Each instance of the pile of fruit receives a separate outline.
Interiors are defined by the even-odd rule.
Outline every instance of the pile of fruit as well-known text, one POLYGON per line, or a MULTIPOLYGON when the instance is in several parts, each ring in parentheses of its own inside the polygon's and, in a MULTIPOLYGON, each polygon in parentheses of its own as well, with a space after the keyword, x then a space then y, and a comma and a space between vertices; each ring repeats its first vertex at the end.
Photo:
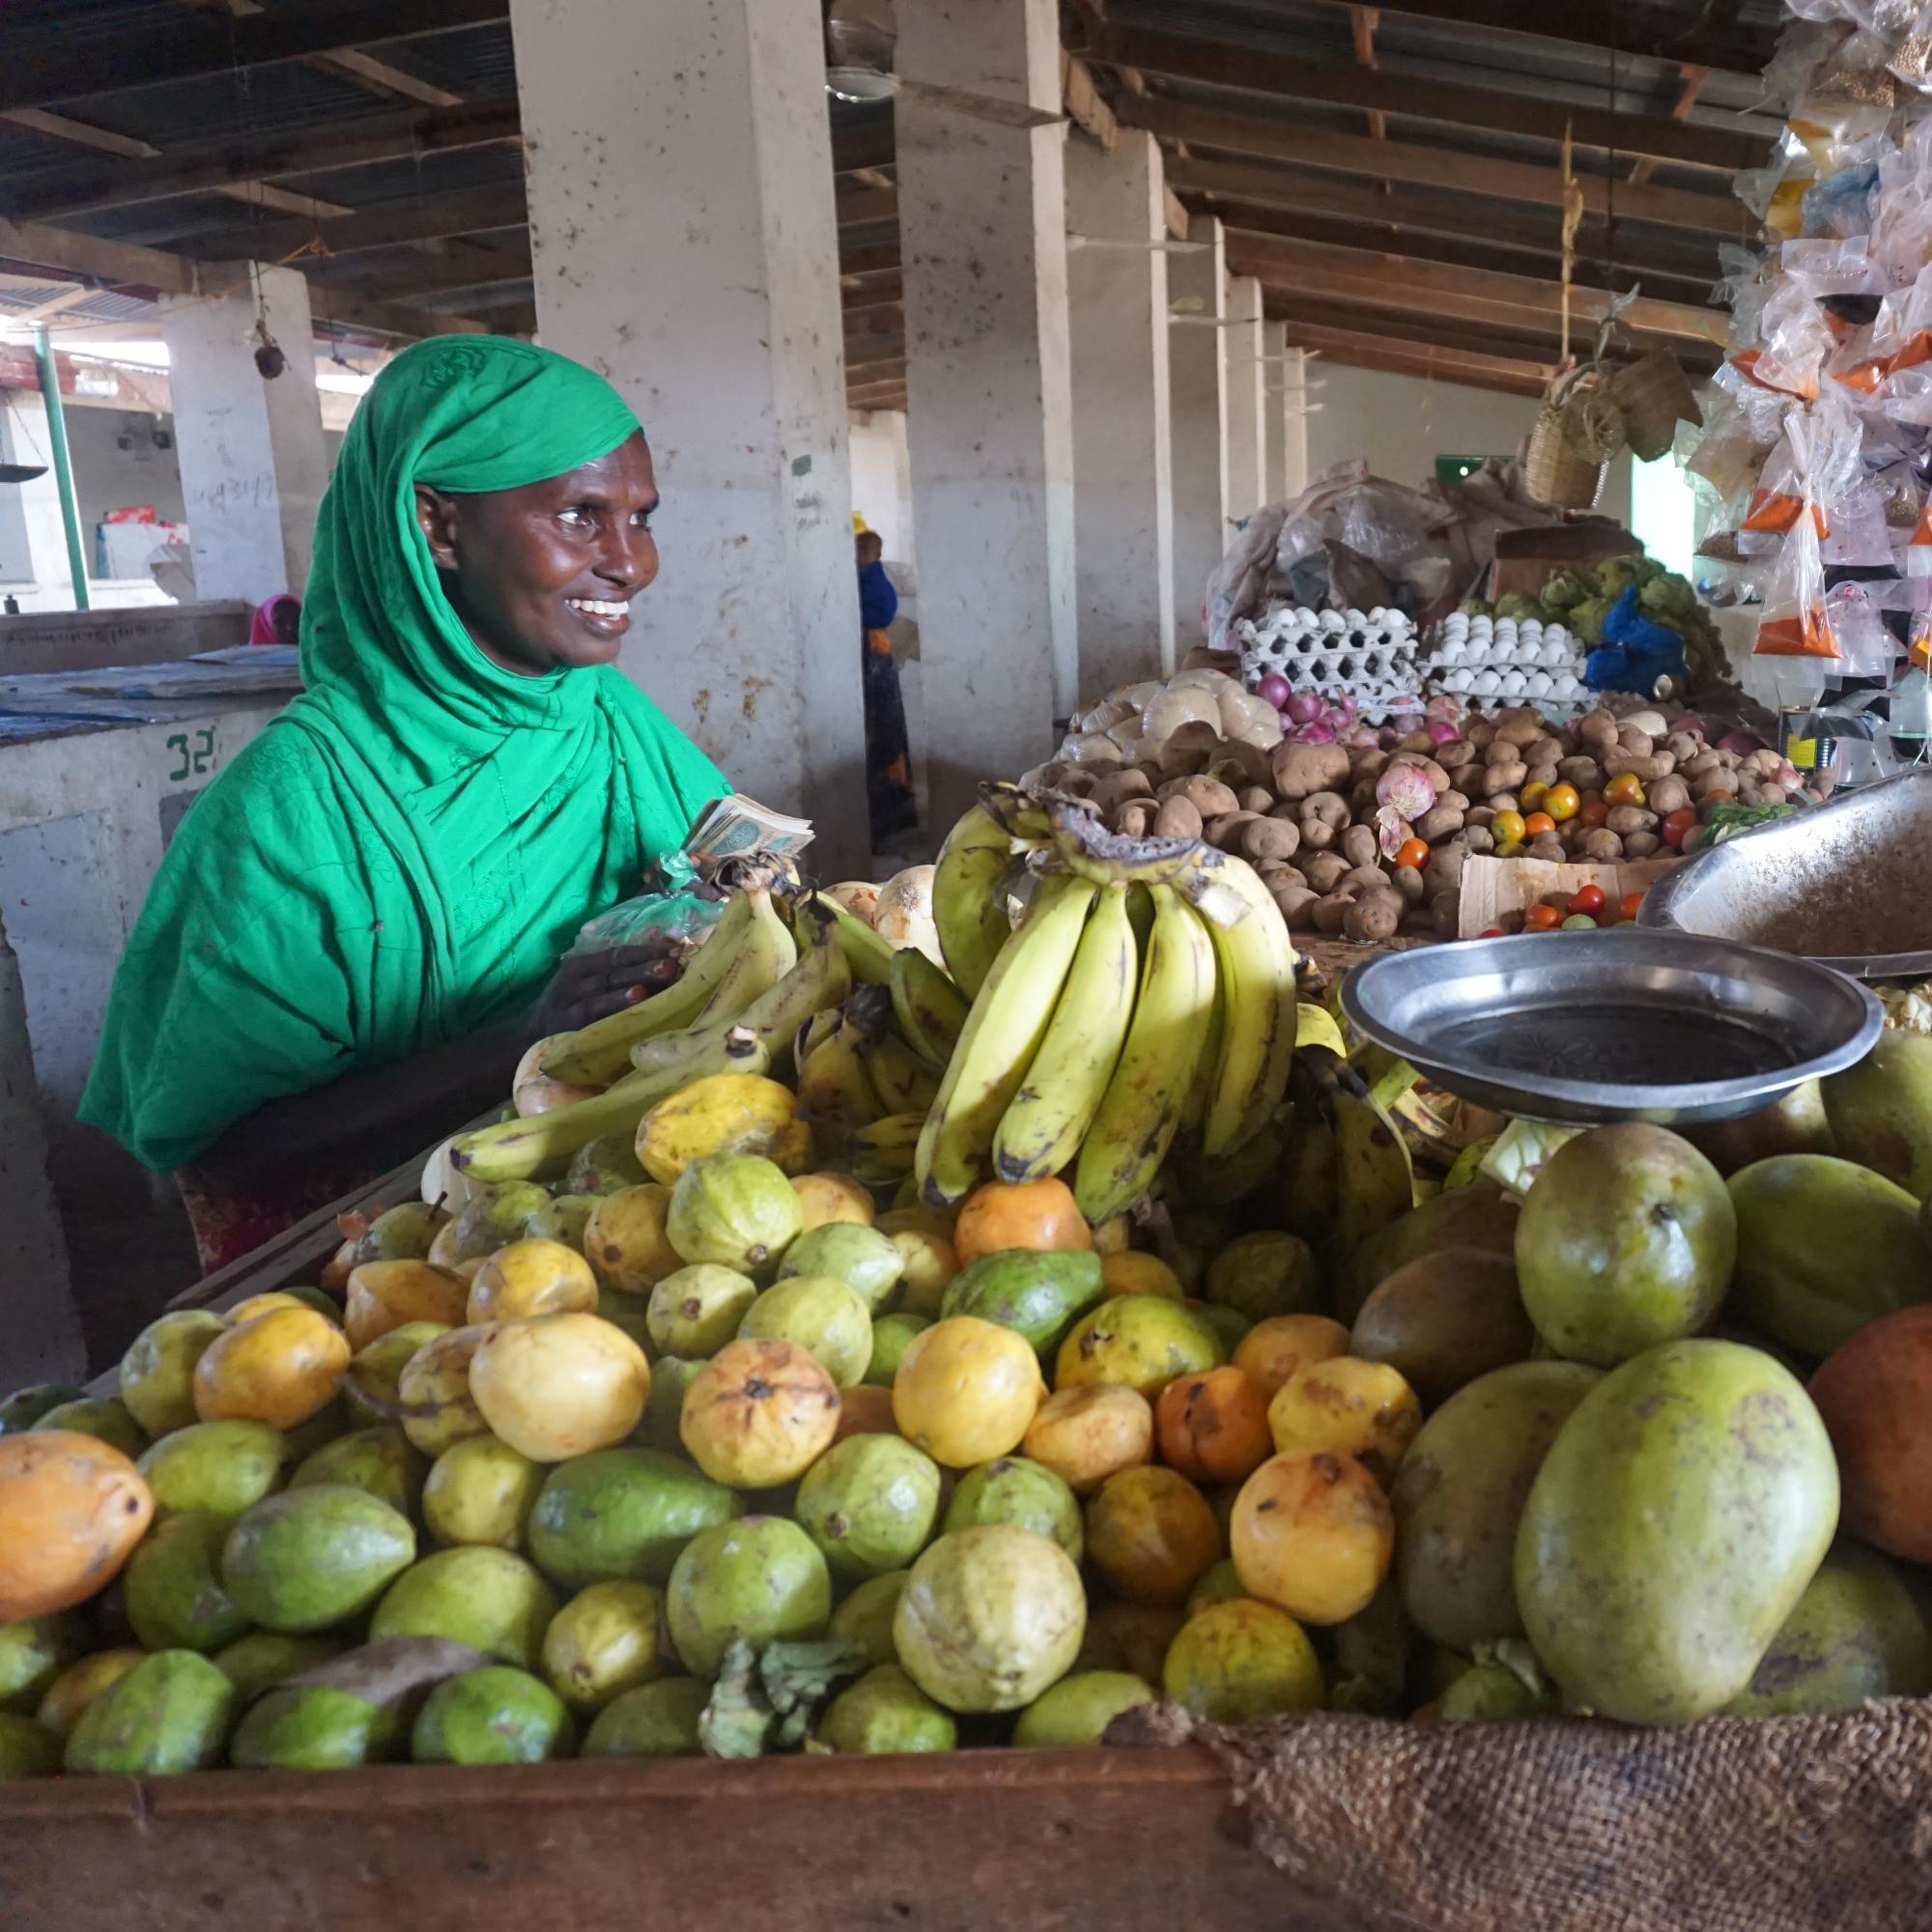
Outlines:
POLYGON ((1127 838, 1197 838, 1249 861, 1293 928, 1373 942, 1405 933, 1454 938, 1460 914, 1462 867, 1471 854, 1605 863, 1665 856, 1814 800, 1782 755, 1742 733, 1709 744, 1696 718, 1644 707, 1620 715, 1605 707, 1559 725, 1530 707, 1431 723, 1388 743, 1284 742, 1269 751, 1218 736, 1210 724, 1190 721, 1168 733, 1152 757, 1058 759, 1027 776, 1030 788, 1077 801, 1104 826, 1127 838))
POLYGON ((1442 1719, 1582 1711, 1634 1722, 1851 1708, 1867 1696, 1932 1692, 1932 1646, 1915 1565, 1932 1560, 1932 1264, 1918 1202, 1932 1187, 1932 1038, 1889 1032, 1862 1065, 1692 1143, 1648 1124, 1574 1134, 1463 1113, 1453 1146, 1415 1134, 1407 1068, 1345 1042, 1329 1010, 1282 995, 1279 916, 1211 847, 1165 867, 1002 793, 959 827, 936 873, 933 909, 952 976, 806 899, 792 929, 754 889, 670 993, 540 1053, 548 1110, 461 1137, 432 1164, 431 1199, 354 1221, 324 1283, 160 1318, 128 1350, 113 1398, 26 1390, 0 1407, 0 1776, 807 1751, 864 1752, 1094 1742, 1120 1712, 1161 1696, 1224 1722, 1331 1709, 1442 1719), (1106 1114, 1125 1070, 1144 1131, 1173 1144, 1133 1187, 1106 1114), (933 1092, 929 1115, 878 1113, 904 1068, 878 1048, 895 1038, 933 1092), (1018 865, 1046 867, 1010 936, 992 916, 1018 865), (726 984, 763 983, 714 1039, 701 1010, 726 984), (1149 1008, 1165 1014, 1172 1065, 1135 1054, 1149 1008))

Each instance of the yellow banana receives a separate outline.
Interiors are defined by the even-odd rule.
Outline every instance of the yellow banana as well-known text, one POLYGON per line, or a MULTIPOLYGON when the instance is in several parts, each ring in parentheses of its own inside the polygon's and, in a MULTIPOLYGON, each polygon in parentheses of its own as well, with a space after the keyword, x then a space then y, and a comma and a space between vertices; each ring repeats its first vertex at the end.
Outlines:
POLYGON ((1181 1130, 1198 1144, 1205 1120, 1226 1024, 1226 990, 1217 972, 1211 1011, 1206 1036, 1181 1110, 1181 1130))
POLYGON ((840 1157, 844 1170, 867 1186, 891 1187, 912 1176, 918 1142, 925 1121, 924 1111, 889 1115, 853 1132, 840 1157))
POLYGON ((889 942, 846 907, 825 894, 815 894, 801 901, 798 917, 808 917, 806 909, 814 906, 832 915, 834 925, 854 980, 863 983, 888 983, 894 949, 889 942))
POLYGON ((1348 1052, 1341 1027, 1325 1008, 1306 1000, 1298 1002, 1296 1009, 1296 1048, 1323 1047, 1340 1057, 1346 1057, 1348 1052))
POLYGON ((1012 840, 1004 825, 983 806, 976 804, 954 824, 936 860, 932 898, 934 920, 950 975, 967 999, 977 998, 1011 930, 1006 908, 1006 878, 1011 863, 1012 840))
POLYGON ((1097 1224, 1127 1208, 1146 1194, 1167 1156, 1206 1045, 1215 1003, 1216 970, 1213 944, 1200 919, 1171 886, 1152 886, 1154 924, 1143 959, 1139 994, 1125 1039, 1096 1117, 1080 1151, 1074 1184, 1075 1198, 1088 1221, 1097 1224))
POLYGON ((814 1013, 838 1006, 851 991, 851 973, 831 923, 818 919, 814 935, 800 949, 797 964, 731 1020, 720 1020, 677 1034, 645 1040, 632 1050, 632 1063, 639 1072, 656 1074, 714 1046, 726 1031, 735 1026, 750 1030, 762 1041, 774 1065, 788 1056, 799 1026, 814 1013))
POLYGON ((1183 885, 1190 901, 1203 912, 1214 944, 1224 994, 1225 1019, 1203 1125, 1203 1151, 1210 1157, 1229 1152, 1261 1129, 1280 1103, 1287 1087, 1296 1035, 1296 956, 1280 909, 1246 862, 1204 845, 1183 885))
POLYGON ((812 1051, 821 1043, 836 1034, 840 1023, 839 1013, 834 1009, 810 1014, 799 1027, 794 1043, 794 1061, 796 1065, 802 1067, 812 1051))
POLYGON ((915 1053, 934 1066, 943 1069, 958 1040, 970 1009, 969 1002, 945 971, 916 948, 902 948, 894 953, 890 982, 894 1011, 900 1032, 915 1053))
POLYGON ((1103 1099, 1125 1039, 1133 1006, 1140 956, 1128 910, 1126 886, 1102 887, 1086 925, 1048 1030, 1020 1088, 1002 1117, 994 1144, 995 1178, 1008 1182, 1034 1181, 1058 1173, 1075 1157, 1103 1099))
POLYGON ((1335 1135, 1338 1210, 1336 1221, 1336 1243, 1344 1257, 1374 1234, 1409 1211, 1414 1203, 1412 1167, 1406 1143, 1379 1104, 1340 1086, 1327 1102, 1335 1135))
POLYGON ((772 1061, 768 1045, 750 1030, 726 1025, 676 1065, 653 1074, 629 1076, 603 1094, 540 1116, 514 1120, 460 1136, 451 1144, 455 1165, 474 1181, 493 1182, 533 1179, 560 1172, 579 1150, 606 1134, 633 1134, 652 1107, 699 1078, 722 1073, 765 1074, 772 1061))
MULTIPOLYGON (((542 1071, 550 1077, 579 1085, 603 1086, 624 1074, 633 1045, 659 1035, 693 1025, 699 1017, 729 1018, 725 1006, 711 1005, 726 984, 745 985, 740 954, 748 950, 756 961, 785 956, 773 978, 788 970, 797 951, 766 890, 757 887, 731 897, 704 944, 692 954, 681 979, 649 999, 573 1033, 559 1036, 542 1060, 542 1071)), ((739 1003, 742 1008, 760 988, 753 982, 739 1003)))
POLYGON ((923 1062, 890 1026, 867 1038, 858 1049, 883 1108, 890 1114, 917 1113, 923 1115, 937 1097, 943 1071, 923 1062))
POLYGON ((1070 967, 1096 889, 1087 881, 1057 874, 1042 881, 1019 929, 1000 952, 977 997, 922 1134, 916 1171, 928 1205, 943 1207, 961 1202, 980 1178, 999 1123, 1043 1038, 1070 967))
POLYGON ((879 1118, 885 1110, 872 1084, 859 1047, 858 1033, 848 1022, 814 1048, 798 1069, 797 1094, 801 1111, 817 1123, 844 1129, 856 1128, 879 1118))

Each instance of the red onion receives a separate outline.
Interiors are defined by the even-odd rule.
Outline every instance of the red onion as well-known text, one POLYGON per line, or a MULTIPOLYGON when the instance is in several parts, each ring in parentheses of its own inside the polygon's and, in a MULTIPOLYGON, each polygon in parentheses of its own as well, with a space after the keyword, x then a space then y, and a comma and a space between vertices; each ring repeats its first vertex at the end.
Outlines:
POLYGON ((1443 719, 1430 719, 1424 726, 1437 744, 1454 742, 1459 736, 1458 726, 1443 719))
POLYGON ((1328 724, 1320 722, 1308 724, 1295 732, 1297 742, 1313 744, 1326 744, 1335 742, 1335 730, 1328 724))
MULTIPOLYGON (((1415 764, 1396 763, 1385 768, 1377 781, 1376 792, 1378 803, 1407 820, 1417 819, 1432 810, 1435 802, 1435 787, 1427 773, 1415 764)), ((1382 814, 1378 813, 1378 822, 1382 822, 1382 814)), ((1404 841, 1398 838, 1397 847, 1404 841)))
POLYGON ((1302 692, 1290 695, 1284 707, 1289 718, 1298 724, 1310 724, 1320 720, 1322 710, 1322 702, 1320 696, 1314 693, 1302 692))
POLYGON ((1287 679, 1278 672, 1265 674, 1260 681, 1256 694, 1279 712, 1289 707, 1292 695, 1291 687, 1287 679))
POLYGON ((1394 725, 1384 725, 1377 731, 1376 740, 1378 748, 1386 751, 1393 751, 1398 747, 1404 734, 1394 725))
POLYGON ((1741 729, 1727 733, 1719 740, 1716 749, 1721 752, 1742 755, 1747 755, 1764 748, 1762 739, 1750 731, 1741 729))

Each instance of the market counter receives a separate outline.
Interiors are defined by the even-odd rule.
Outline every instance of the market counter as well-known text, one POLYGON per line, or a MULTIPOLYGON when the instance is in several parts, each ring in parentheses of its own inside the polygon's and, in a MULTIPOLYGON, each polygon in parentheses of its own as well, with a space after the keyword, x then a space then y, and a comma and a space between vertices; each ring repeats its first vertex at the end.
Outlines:
POLYGON ((575 1762, 491 1770, 394 1767, 313 1775, 212 1773, 148 1781, 75 1778, 12 1785, 0 1794, 0 1921, 17 1932, 494 1932, 494 1927, 582 1932, 647 1923, 691 1932, 798 1932, 907 1925, 928 1932, 1373 1932, 1368 1922, 1310 1901, 1245 1844, 1227 1814, 1228 1782, 1204 1752, 1188 1750, 973 1751, 933 1757, 774 1759, 758 1762, 575 1762))

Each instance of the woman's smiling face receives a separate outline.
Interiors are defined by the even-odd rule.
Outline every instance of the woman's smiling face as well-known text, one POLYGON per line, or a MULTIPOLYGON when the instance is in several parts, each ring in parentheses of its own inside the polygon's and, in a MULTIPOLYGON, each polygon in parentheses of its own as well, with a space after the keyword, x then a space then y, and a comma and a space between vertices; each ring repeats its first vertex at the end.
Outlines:
POLYGON ((553 478, 506 491, 461 495, 416 486, 417 517, 453 605, 479 649, 505 669, 526 674, 606 664, 615 659, 630 624, 630 601, 655 579, 660 561, 648 522, 659 501, 649 447, 640 430, 605 456, 553 478))

